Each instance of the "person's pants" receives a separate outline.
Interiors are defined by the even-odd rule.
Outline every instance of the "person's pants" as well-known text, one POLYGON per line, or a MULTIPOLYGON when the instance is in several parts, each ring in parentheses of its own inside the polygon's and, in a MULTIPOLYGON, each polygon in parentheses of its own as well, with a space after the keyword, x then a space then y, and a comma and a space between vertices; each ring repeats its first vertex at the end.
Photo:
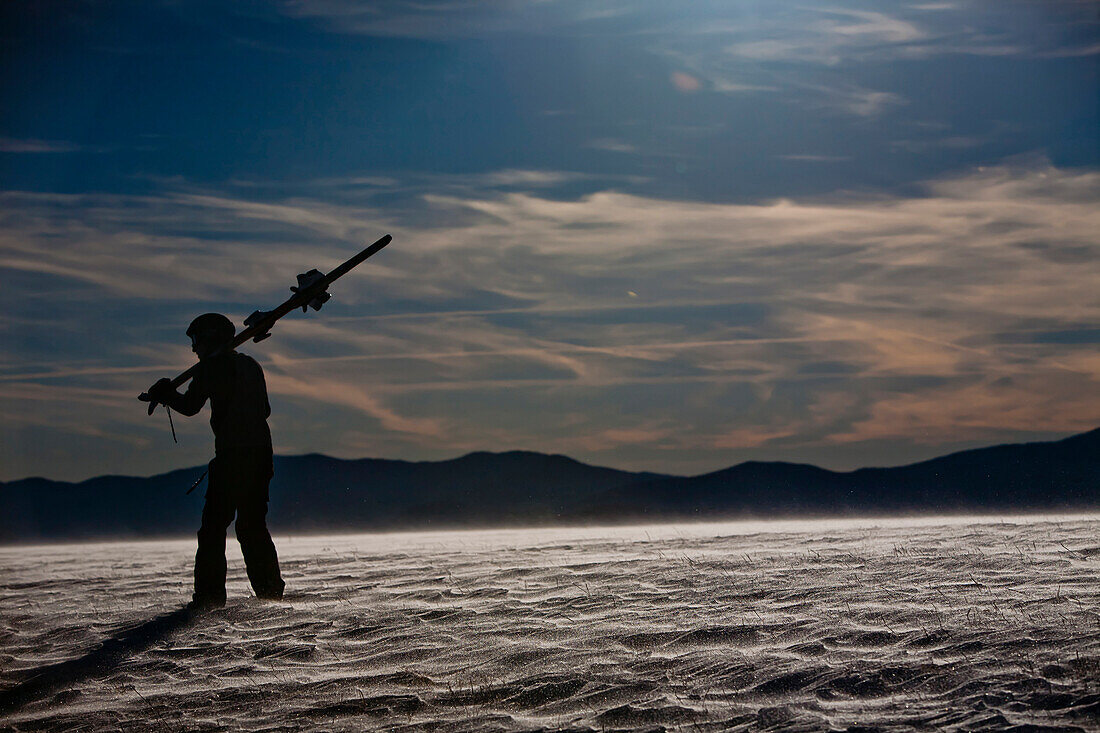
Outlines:
POLYGON ((209 480, 198 538, 198 549, 196 554, 194 602, 221 606, 226 600, 226 559, 225 554, 226 530, 236 514, 235 532, 242 550, 249 580, 258 598, 281 599, 285 585, 281 577, 276 550, 266 524, 268 501, 268 485, 273 474, 271 452, 262 449, 220 452, 210 464, 209 480))

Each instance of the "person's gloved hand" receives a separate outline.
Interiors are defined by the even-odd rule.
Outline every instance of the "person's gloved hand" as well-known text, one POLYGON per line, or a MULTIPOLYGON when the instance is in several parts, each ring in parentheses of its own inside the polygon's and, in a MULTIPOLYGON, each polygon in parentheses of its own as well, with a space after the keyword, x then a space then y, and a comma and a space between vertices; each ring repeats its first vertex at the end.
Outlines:
POLYGON ((161 378, 147 391, 138 396, 140 401, 150 402, 150 415, 158 403, 165 403, 168 398, 176 393, 175 389, 172 385, 171 380, 167 378, 161 378))

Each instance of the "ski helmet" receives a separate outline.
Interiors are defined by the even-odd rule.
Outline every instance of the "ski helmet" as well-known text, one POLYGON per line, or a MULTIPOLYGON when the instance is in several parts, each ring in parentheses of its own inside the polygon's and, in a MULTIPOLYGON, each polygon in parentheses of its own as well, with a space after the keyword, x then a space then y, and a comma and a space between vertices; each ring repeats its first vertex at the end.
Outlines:
POLYGON ((236 332, 235 325, 225 316, 218 313, 206 313, 195 318, 188 327, 186 333, 188 337, 203 333, 210 333, 220 341, 227 341, 233 338, 236 332))

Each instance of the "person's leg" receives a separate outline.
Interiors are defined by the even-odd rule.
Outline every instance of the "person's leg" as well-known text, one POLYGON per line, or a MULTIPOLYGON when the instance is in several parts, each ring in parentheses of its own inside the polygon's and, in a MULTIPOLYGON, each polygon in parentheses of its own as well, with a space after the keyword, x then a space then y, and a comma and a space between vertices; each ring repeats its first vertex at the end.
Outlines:
POLYGON ((248 477, 242 476, 241 492, 238 499, 235 531, 242 550, 249 580, 258 598, 282 599, 285 584, 282 579, 276 550, 266 523, 266 516, 268 508, 268 486, 271 476, 269 457, 266 462, 261 458, 251 465, 248 477))
POLYGON ((235 509, 230 490, 230 472, 218 466, 216 461, 211 464, 201 524, 198 534, 198 547, 195 560, 193 604, 197 606, 223 606, 226 599, 226 569, 225 546, 226 531, 233 518, 235 509))

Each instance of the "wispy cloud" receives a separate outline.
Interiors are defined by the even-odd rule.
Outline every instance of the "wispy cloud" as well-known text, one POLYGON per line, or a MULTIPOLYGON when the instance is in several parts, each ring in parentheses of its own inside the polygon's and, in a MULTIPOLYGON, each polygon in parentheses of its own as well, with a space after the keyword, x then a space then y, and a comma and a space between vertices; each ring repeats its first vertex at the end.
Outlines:
POLYGON ((964 149, 980 147, 993 141, 994 136, 980 136, 949 135, 940 137, 933 137, 917 140, 906 139, 894 141, 893 147, 911 152, 918 153, 939 149, 964 149))
POLYGON ((624 153, 632 153, 637 151, 637 148, 632 144, 619 140, 611 138, 599 138, 591 141, 587 143, 587 147, 594 149, 613 152, 624 153))
MULTIPOLYGON (((0 409, 9 414, 27 401, 67 406, 86 423, 106 408, 120 432, 139 439, 148 428, 133 396, 151 380, 147 366, 170 363, 156 343, 170 343, 182 362, 187 351, 175 337, 191 311, 225 309, 219 298, 273 305, 293 272, 340 261, 341 254, 389 229, 395 244, 335 291, 335 302, 320 314, 287 319, 256 353, 267 366, 284 448, 317 449, 318 433, 373 435, 395 455, 413 456, 496 446, 565 451, 593 460, 661 468, 662 455, 706 470, 748 455, 795 456, 790 451, 891 441, 948 444, 1040 431, 1085 430, 1095 418, 1100 364, 1084 342, 1040 337, 1100 321, 1098 246, 1100 175, 1032 160, 931 181, 916 197, 828 197, 733 204, 677 202, 606 191, 574 199, 543 198, 534 175, 530 192, 424 198, 434 222, 425 228, 416 212, 388 218, 368 207, 336 205, 300 197, 261 202, 212 191, 136 198, 10 194, 0 200, 5 225, 0 254, 5 267, 45 277, 32 290, 44 303, 75 279, 89 286, 85 329, 92 330, 101 310, 137 296, 159 309, 169 281, 178 313, 152 344, 114 343, 114 366, 81 363, 78 353, 60 353, 57 367, 16 370, 19 354, 7 355, 0 409), (47 265, 26 262, 58 239, 47 265), (104 404, 125 394, 117 410, 104 404)), ((136 324, 166 317, 152 312, 128 315, 136 324)))
POLYGON ((599 7, 589 3, 545 3, 534 1, 513 3, 496 0, 447 0, 427 3, 398 0, 364 3, 353 0, 287 0, 280 5, 285 15, 316 23, 334 32, 349 34, 427 38, 481 37, 519 29, 527 30, 538 29, 543 33, 575 31, 576 25, 605 22, 609 18, 621 17, 626 9, 622 7, 599 7))
POLYGON ((286 277, 284 273, 311 262, 336 265, 349 251, 339 246, 361 242, 385 227, 374 212, 345 208, 338 211, 314 201, 302 207, 292 201, 275 204, 212 195, 178 194, 156 197, 44 194, 0 192, 0 267, 14 271, 39 274, 100 287, 115 294, 133 297, 195 301, 229 292, 248 293, 260 292, 286 277), (318 248, 318 242, 328 243, 328 254, 318 248))
POLYGON ((906 101, 900 94, 863 88, 852 84, 842 85, 805 85, 803 90, 815 93, 806 100, 807 104, 840 111, 863 118, 871 118, 878 117, 891 108, 905 105, 906 101))
POLYGON ((850 2, 819 5, 791 2, 775 2, 748 8, 738 5, 660 22, 649 36, 652 51, 669 59, 670 68, 690 73, 703 90, 740 94, 770 94, 770 98, 813 109, 829 108, 865 119, 875 119, 923 91, 902 74, 878 75, 877 88, 866 88, 866 76, 852 71, 894 61, 930 62, 947 57, 1073 58, 1096 55, 1095 16, 1084 3, 1015 4, 1009 9, 997 4, 953 3, 912 4, 870 9, 850 2))
POLYGON ((1079 45, 1060 48, 1056 48, 1044 51, 1038 54, 1043 57, 1052 58, 1066 58, 1083 57, 1100 55, 1100 43, 1092 43, 1084 45, 1079 45))
POLYGON ((831 67, 852 63, 898 59, 924 59, 945 55, 1004 56, 1084 56, 1098 53, 1094 38, 1081 43, 1077 32, 1095 22, 1088 3, 1039 3, 1015 6, 1008 12, 1002 5, 946 2, 903 4, 871 9, 847 1, 818 6, 787 0, 765 3, 703 5, 692 9, 660 2, 596 3, 569 0, 551 3, 534 0, 503 2, 496 0, 422 3, 393 0, 365 4, 354 0, 325 0, 321 2, 283 2, 280 13, 337 33, 438 39, 499 36, 519 31, 566 37, 614 36, 644 39, 662 52, 676 51, 696 60, 711 56, 710 62, 686 65, 692 79, 734 92, 761 88, 760 79, 747 81, 714 57, 715 52, 751 62, 797 62, 831 67))
POLYGON ((833 65, 874 55, 910 53, 914 45, 926 41, 930 36, 929 32, 915 22, 884 13, 836 8, 800 8, 801 23, 790 22, 789 16, 779 15, 752 34, 744 33, 745 38, 725 46, 725 51, 730 55, 758 61, 801 61, 833 65))
POLYGON ((823 163, 840 162, 851 160, 851 156, 826 155, 822 154, 787 154, 778 156, 780 159, 803 162, 823 163))
POLYGON ((82 151, 94 151, 99 150, 67 141, 32 139, 24 139, 5 137, 0 137, 0 153, 24 153, 28 154, 39 153, 66 153, 82 151))

